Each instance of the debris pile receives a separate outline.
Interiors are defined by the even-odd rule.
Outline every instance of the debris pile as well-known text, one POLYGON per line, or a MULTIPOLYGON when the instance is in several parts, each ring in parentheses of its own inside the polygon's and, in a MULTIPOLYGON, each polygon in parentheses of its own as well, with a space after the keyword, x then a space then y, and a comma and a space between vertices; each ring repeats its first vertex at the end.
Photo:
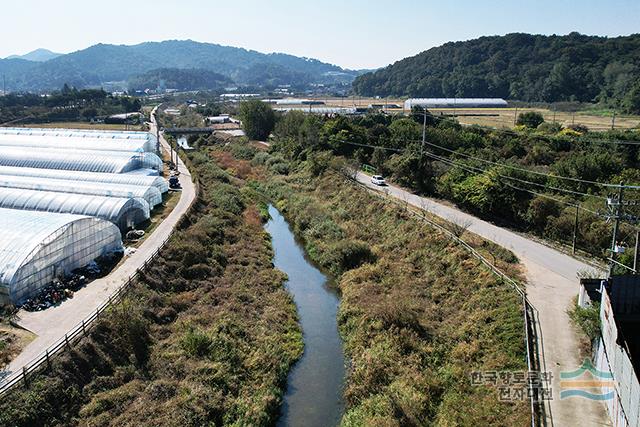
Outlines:
POLYGON ((87 283, 87 279, 84 275, 72 274, 63 280, 55 279, 52 283, 45 287, 35 296, 29 299, 21 307, 27 311, 40 311, 60 303, 68 298, 72 298, 75 293, 87 283))

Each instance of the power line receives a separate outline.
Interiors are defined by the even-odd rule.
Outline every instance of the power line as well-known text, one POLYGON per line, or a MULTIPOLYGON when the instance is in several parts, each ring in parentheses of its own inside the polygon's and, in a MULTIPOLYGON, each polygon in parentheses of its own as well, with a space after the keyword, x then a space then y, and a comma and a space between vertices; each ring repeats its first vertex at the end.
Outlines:
MULTIPOLYGON (((581 196, 597 198, 606 200, 606 197, 580 192, 561 188, 529 181, 514 177, 498 174, 500 173, 495 172, 497 176, 507 179, 518 181, 526 184, 533 185, 547 189, 551 189, 556 191, 568 193, 581 196)), ((406 148, 405 150, 388 147, 357 143, 341 140, 340 142, 356 146, 397 152, 401 153, 407 151, 406 148)), ((449 162, 455 162, 440 156, 425 151, 426 155, 440 161, 449 162)), ((467 165, 464 166, 466 167, 474 169, 483 173, 487 171, 487 170, 467 165)))
MULTIPOLYGON (((550 178, 569 180, 571 181, 596 185, 612 188, 619 188, 619 185, 615 184, 611 184, 577 178, 561 176, 518 167, 502 163, 492 161, 460 152, 426 141, 423 143, 448 152, 487 163, 507 168, 550 178)), ((640 189, 640 186, 625 186, 625 188, 634 189, 640 189)), ((417 140, 412 142, 418 142, 417 140)))

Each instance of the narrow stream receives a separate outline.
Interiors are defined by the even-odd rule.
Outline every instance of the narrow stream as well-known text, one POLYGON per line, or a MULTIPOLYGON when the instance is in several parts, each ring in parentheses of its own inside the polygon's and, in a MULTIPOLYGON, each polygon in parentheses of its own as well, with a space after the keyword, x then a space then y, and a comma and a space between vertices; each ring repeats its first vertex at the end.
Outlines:
POLYGON ((289 277, 285 287, 291 293, 296 304, 302 328, 305 348, 303 355, 290 372, 278 426, 298 426, 319 427, 334 426, 339 423, 343 411, 342 392, 344 373, 344 361, 341 341, 337 327, 337 312, 339 300, 334 290, 329 287, 327 277, 306 259, 304 249, 298 244, 286 220, 273 206, 269 206, 270 219, 264 228, 272 237, 275 267, 286 273, 289 277))

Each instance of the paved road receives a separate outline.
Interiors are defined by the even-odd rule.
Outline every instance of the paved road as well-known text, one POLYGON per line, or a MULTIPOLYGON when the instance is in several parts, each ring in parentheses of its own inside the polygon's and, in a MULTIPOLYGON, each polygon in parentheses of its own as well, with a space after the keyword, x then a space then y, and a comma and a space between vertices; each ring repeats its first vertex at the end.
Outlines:
POLYGON ((454 208, 441 204, 434 200, 417 196, 395 186, 379 187, 372 184, 369 176, 359 172, 357 177, 358 181, 378 191, 386 191, 389 195, 450 221, 460 224, 470 224, 468 230, 512 251, 520 259, 526 270, 527 285, 526 289, 529 300, 539 313, 539 321, 542 334, 546 371, 553 371, 553 399, 548 407, 551 417, 547 424, 557 426, 597 426, 610 424, 603 403, 580 398, 559 400, 560 389, 559 382, 560 371, 575 370, 581 363, 578 347, 578 339, 566 312, 578 290, 577 271, 592 268, 588 265, 549 247, 531 240, 507 229, 501 228, 454 208))
MULTIPOLYGON (((181 160, 179 160, 180 181, 183 188, 180 199, 172 211, 166 218, 142 244, 137 251, 127 258, 120 267, 107 276, 92 282, 84 288, 74 294, 74 298, 67 300, 57 307, 53 307, 43 311, 30 313, 22 310, 18 313, 19 319, 18 324, 34 333, 38 336, 20 353, 0 375, 6 381, 19 374, 24 366, 44 353, 46 349, 62 338, 69 331, 88 317, 134 274, 172 232, 174 228, 185 213, 195 197, 195 188, 188 170, 181 160)), ((168 142, 161 137, 161 143, 165 151, 169 149, 168 142)), ((151 131, 155 134, 155 127, 153 123, 151 131)))

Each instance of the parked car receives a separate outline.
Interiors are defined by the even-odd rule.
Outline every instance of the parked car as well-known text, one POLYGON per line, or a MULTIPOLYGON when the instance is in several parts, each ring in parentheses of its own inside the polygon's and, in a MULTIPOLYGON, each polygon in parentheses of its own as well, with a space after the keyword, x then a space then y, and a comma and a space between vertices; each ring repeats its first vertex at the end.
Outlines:
POLYGON ((376 185, 380 186, 384 186, 386 185, 386 181, 385 180, 382 176, 378 175, 373 175, 371 178, 371 182, 376 185))

